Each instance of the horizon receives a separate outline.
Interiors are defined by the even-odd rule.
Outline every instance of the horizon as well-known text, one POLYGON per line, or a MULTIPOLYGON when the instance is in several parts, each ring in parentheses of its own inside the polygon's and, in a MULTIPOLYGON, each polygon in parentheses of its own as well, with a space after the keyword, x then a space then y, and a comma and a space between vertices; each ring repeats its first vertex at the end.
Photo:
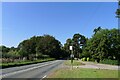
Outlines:
POLYGON ((33 3, 35 2, 28 3, 30 2, 23 3, 25 2, 17 3, 18 2, 14 3, 10 2, 11 3, 2 3, 2 11, 3 17, 2 15, 3 20, 2 35, 2 44, 0 45, 4 45, 8 47, 13 47, 11 46, 17 47, 20 42, 29 38, 33 36, 41 36, 45 34, 49 34, 49 35, 53 36, 62 43, 62 46, 66 41, 66 39, 71 38, 75 33, 79 33, 83 35, 88 38, 90 38, 93 34, 94 27, 95 28, 96 28, 100 26, 104 29, 105 28, 109 29, 116 28, 117 30, 118 26, 118 20, 117 20, 115 12, 118 7, 117 2, 90 2, 92 3, 86 2, 71 2, 73 3, 67 2, 54 2, 48 3, 41 2, 33 3))

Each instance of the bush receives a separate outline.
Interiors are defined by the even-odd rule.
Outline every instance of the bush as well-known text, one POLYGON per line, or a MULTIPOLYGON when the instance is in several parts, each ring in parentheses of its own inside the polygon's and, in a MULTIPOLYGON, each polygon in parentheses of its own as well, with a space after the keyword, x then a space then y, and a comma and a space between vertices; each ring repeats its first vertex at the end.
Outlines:
POLYGON ((88 56, 87 59, 88 62, 90 60, 88 56))
POLYGON ((90 60, 91 61, 95 61, 92 57, 90 60))
POLYGON ((119 65, 120 63, 118 63, 118 60, 114 60, 107 59, 100 61, 100 63, 107 64, 115 65, 119 65))
POLYGON ((55 58, 47 58, 45 59, 32 61, 24 61, 11 63, 2 63, 0 64, 0 68, 5 68, 18 66, 26 65, 38 63, 50 61, 55 60, 55 58))
POLYGON ((50 58, 50 56, 48 55, 42 55, 44 59, 45 58, 50 58))
POLYGON ((86 61, 86 60, 85 56, 83 59, 82 57, 82 61, 86 61))
POLYGON ((98 63, 100 63, 100 59, 98 58, 94 60, 98 63))

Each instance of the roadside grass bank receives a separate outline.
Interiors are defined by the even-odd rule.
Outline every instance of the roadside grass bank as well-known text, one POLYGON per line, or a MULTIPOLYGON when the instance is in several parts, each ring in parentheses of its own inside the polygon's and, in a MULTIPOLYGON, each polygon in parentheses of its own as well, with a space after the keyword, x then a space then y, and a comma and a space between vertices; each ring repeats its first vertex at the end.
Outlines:
POLYGON ((80 59, 83 61, 88 61, 92 62, 105 64, 114 65, 120 65, 120 61, 118 60, 113 60, 109 59, 99 60, 95 59, 97 60, 93 59, 88 58, 90 57, 86 58, 85 57, 80 59))
MULTIPOLYGON (((84 65, 86 64, 82 63, 78 60, 73 60, 73 61, 72 65, 75 66, 84 65)), ((71 66, 71 60, 68 60, 64 62, 64 65, 71 66)))
POLYGON ((55 58, 46 58, 48 59, 43 59, 31 61, 23 61, 10 63, 0 63, 0 68, 4 69, 5 68, 13 67, 20 66, 33 64, 40 63, 44 62, 51 61, 55 60, 55 58))
POLYGON ((47 78, 118 78, 118 71, 116 70, 109 70, 101 69, 103 70, 99 69, 93 69, 79 68, 72 68, 74 69, 68 68, 64 68, 57 70, 48 76, 47 78))
MULTIPOLYGON (((116 78, 120 77, 117 75, 119 75, 118 70, 113 70, 103 69, 99 69, 85 68, 79 68, 75 67, 77 68, 73 67, 72 69, 71 65, 71 61, 69 60, 68 60, 64 62, 64 65, 69 67, 64 67, 55 71, 46 77, 49 78, 61 78, 65 79, 68 78, 68 79, 73 78, 85 78, 85 79, 86 80, 86 78, 95 78, 93 79, 95 80, 96 77, 96 80, 99 78, 116 78)), ((78 60, 74 60, 73 62, 73 66, 75 66, 86 65, 84 64, 78 60)), ((100 79, 102 80, 104 79, 100 79)))

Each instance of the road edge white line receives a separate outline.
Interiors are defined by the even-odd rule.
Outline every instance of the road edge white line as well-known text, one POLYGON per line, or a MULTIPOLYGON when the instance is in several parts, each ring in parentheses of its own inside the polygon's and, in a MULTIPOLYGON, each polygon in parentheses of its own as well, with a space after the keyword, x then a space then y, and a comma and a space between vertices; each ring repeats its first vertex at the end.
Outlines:
POLYGON ((41 78, 46 78, 48 76, 46 75, 41 78))

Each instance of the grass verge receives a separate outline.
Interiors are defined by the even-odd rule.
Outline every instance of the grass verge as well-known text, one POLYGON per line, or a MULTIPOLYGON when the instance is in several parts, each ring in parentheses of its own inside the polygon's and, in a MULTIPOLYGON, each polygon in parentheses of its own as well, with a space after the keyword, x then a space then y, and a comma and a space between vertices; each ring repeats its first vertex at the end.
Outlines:
POLYGON ((73 69, 67 68, 65 69, 61 69, 57 70, 53 73, 48 76, 48 78, 118 78, 118 71, 116 70, 108 70, 94 69, 88 69, 84 68, 86 69, 82 68, 75 68, 73 69))
MULTIPOLYGON (((86 65, 82 63, 78 60, 74 60, 72 64, 74 66, 84 65, 86 65)), ((71 60, 68 60, 63 63, 66 65, 71 66, 71 60)))
POLYGON ((50 58, 41 60, 29 61, 24 61, 11 63, 0 63, 0 68, 6 68, 19 66, 27 65, 39 63, 50 61, 55 60, 54 58, 50 58))

